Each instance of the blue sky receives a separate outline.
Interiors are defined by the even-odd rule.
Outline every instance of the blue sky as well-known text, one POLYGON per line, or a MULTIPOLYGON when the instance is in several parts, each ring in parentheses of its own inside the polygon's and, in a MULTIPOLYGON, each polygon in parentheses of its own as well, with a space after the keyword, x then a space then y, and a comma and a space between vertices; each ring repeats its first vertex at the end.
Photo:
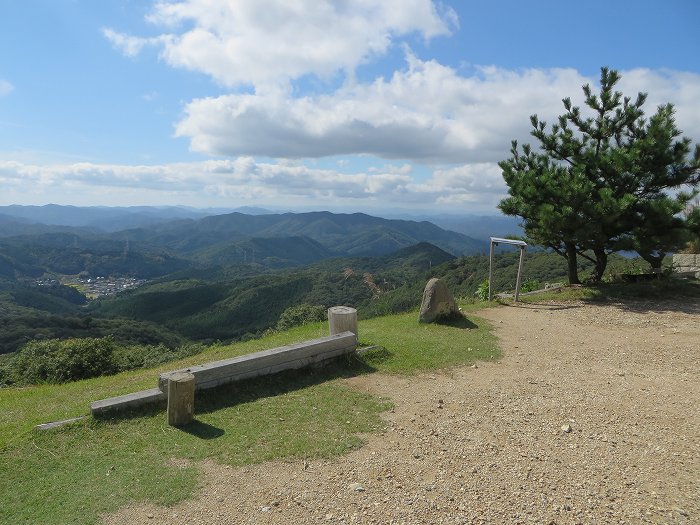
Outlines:
POLYGON ((591 2, 544 1, 434 2, 427 0, 342 1, 306 0, 172 0, 0 0, 0 204, 151 205, 186 205, 202 207, 266 206, 279 209, 361 211, 379 214, 397 210, 413 212, 492 213, 506 191, 496 163, 507 157, 511 139, 528 140, 530 113, 551 120, 562 111, 561 98, 569 96, 581 104, 581 84, 596 82, 602 64, 622 71, 621 89, 627 94, 648 91, 647 113, 666 101, 676 104, 678 125, 694 142, 700 140, 700 4, 694 0, 591 2))

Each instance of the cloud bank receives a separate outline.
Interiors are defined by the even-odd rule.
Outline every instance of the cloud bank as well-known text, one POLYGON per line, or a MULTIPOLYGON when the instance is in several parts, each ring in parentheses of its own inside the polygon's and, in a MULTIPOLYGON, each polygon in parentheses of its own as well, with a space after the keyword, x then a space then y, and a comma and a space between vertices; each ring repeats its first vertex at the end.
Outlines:
MULTIPOLYGON (((534 113, 551 122, 563 111, 561 99, 568 96, 582 102, 581 87, 584 83, 596 84, 597 78, 586 78, 573 68, 508 70, 491 65, 458 69, 415 56, 408 46, 410 36, 427 40, 448 35, 459 26, 455 11, 429 0, 402 0, 335 2, 328 0, 283 0, 222 2, 213 0, 157 2, 148 20, 160 31, 156 36, 136 37, 105 28, 104 35, 126 55, 134 56, 147 46, 157 46, 161 59, 172 66, 204 73, 219 83, 227 93, 185 102, 183 116, 175 125, 176 135, 188 139, 192 151, 215 156, 258 156, 301 159, 341 155, 370 155, 388 159, 404 159, 429 165, 497 161, 506 156, 511 139, 529 140, 529 116, 534 113), (358 66, 381 59, 392 46, 404 46, 406 58, 404 67, 369 82, 357 82, 354 73, 358 66), (304 92, 296 83, 311 76, 320 82, 312 93, 304 92)), ((677 106, 679 125, 687 135, 700 138, 700 75, 680 71, 636 69, 624 72, 620 87, 631 96, 642 90, 650 93, 647 112, 652 113, 656 104, 670 101, 677 106)))
POLYGON ((182 202, 194 198, 202 199, 199 205, 220 203, 286 205, 292 202, 322 207, 344 206, 399 207, 414 205, 425 207, 435 204, 450 206, 474 203, 477 209, 490 209, 503 196, 505 188, 498 166, 491 164, 474 164, 436 171, 420 182, 416 181, 408 165, 399 166, 389 165, 349 174, 329 169, 316 169, 303 165, 287 163, 260 163, 249 157, 241 157, 231 160, 214 160, 195 163, 181 163, 147 166, 113 165, 88 163, 42 166, 0 160, 0 186, 19 203, 23 194, 55 195, 58 189, 71 192, 78 203, 82 192, 94 195, 94 188, 102 189, 103 204, 113 204, 114 193, 138 192, 163 194, 162 204, 182 202))
MULTIPOLYGON (((64 183, 150 191, 176 196, 199 196, 242 203, 331 202, 459 207, 468 204, 491 210, 506 191, 496 162, 508 157, 511 139, 531 143, 529 116, 534 114, 551 123, 564 111, 561 100, 570 96, 576 105, 583 105, 582 84, 596 85, 598 79, 585 77, 574 68, 508 69, 492 65, 456 66, 418 57, 410 43, 448 37, 460 27, 455 11, 439 2, 428 0, 357 0, 352 2, 324 0, 236 0, 165 0, 156 2, 148 19, 155 31, 151 36, 135 36, 105 27, 102 34, 126 56, 134 57, 147 48, 157 49, 160 59, 171 66, 205 74, 217 83, 220 94, 184 101, 182 115, 174 122, 175 136, 187 139, 192 151, 229 160, 154 166, 124 166, 89 164, 59 166, 3 165, 0 175, 10 182, 27 178, 40 186, 64 183), (397 165, 353 170, 353 159, 339 170, 310 168, 313 159, 337 156, 387 159, 397 165), (362 65, 387 65, 390 52, 402 48, 406 59, 382 76, 360 81, 355 74, 362 65), (259 162, 259 157, 278 161, 259 162)), ((633 98, 638 91, 649 92, 646 114, 654 113, 656 105, 671 101, 677 108, 677 124, 690 139, 700 141, 700 75, 684 71, 635 69, 623 72, 619 89, 633 98)))

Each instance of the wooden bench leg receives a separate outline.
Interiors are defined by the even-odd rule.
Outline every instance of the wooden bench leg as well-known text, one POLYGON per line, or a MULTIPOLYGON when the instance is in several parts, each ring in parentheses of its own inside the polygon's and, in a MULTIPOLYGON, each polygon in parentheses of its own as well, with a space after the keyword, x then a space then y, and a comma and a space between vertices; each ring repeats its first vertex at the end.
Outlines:
POLYGON ((183 426, 192 423, 194 412, 195 375, 185 372, 178 372, 170 376, 168 383, 168 393, 167 412, 168 424, 172 426, 183 426))

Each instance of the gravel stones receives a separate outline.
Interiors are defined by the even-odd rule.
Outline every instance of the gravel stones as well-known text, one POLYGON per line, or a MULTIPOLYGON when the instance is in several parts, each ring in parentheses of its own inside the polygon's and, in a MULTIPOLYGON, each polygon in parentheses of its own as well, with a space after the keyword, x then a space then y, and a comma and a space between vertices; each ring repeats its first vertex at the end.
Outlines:
POLYGON ((369 435, 365 446, 339 458, 280 461, 234 468, 207 461, 197 463, 202 473, 202 488, 194 498, 171 507, 132 505, 104 518, 106 524, 142 524, 148 512, 158 524, 304 524, 327 523, 360 524, 526 524, 665 523, 681 525, 700 522, 700 494, 696 480, 700 467, 700 349, 700 300, 696 302, 611 305, 559 304, 488 309, 479 314, 494 325, 506 354, 500 363, 480 362, 478 373, 468 367, 408 377, 371 374, 338 381, 373 394, 393 398, 395 409, 384 414, 387 424, 386 432, 369 435))

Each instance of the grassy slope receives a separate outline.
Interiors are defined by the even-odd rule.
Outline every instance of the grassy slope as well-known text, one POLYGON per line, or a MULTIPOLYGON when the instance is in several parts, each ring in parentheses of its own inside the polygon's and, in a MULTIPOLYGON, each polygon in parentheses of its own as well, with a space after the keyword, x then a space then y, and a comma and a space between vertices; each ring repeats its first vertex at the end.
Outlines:
POLYGON ((218 359, 326 335, 328 327, 323 323, 308 325, 262 339, 224 347, 215 347, 200 355, 156 369, 136 371, 63 385, 48 385, 0 391, 0 492, 5 496, 0 511, 0 523, 94 523, 100 515, 131 502, 147 500, 167 505, 192 495, 199 483, 196 466, 176 467, 171 460, 211 458, 234 466, 277 458, 326 457, 345 452, 362 444, 357 434, 382 428, 380 414, 390 403, 347 388, 338 377, 371 372, 408 373, 469 363, 481 359, 494 359, 500 355, 487 324, 479 319, 456 326, 418 324, 416 312, 360 322, 360 342, 379 346, 359 358, 319 370, 284 373, 198 394, 196 422, 184 431, 167 426, 162 408, 140 413, 132 418, 104 420, 87 419, 54 431, 40 432, 32 429, 38 423, 86 414, 91 401, 154 386, 158 371, 218 359))

